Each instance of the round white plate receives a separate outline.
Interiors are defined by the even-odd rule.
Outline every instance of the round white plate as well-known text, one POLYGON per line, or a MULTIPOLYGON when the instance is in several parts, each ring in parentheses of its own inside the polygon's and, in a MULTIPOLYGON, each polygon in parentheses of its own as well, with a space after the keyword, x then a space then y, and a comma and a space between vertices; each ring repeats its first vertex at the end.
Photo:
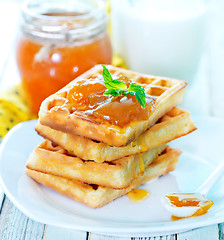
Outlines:
POLYGON ((99 209, 92 209, 59 194, 58 193, 39 184, 34 181, 25 174, 25 167, 27 159, 29 155, 37 144, 41 142, 42 138, 35 133, 34 128, 36 121, 31 121, 20 124, 10 131, 1 144, 0 157, 0 176, 1 184, 6 194, 13 203, 25 214, 29 217, 37 221, 48 224, 63 227, 108 234, 115 233, 119 235, 135 235, 139 233, 144 234, 161 234, 184 231, 190 229, 217 223, 224 221, 224 196, 223 179, 218 183, 208 196, 208 198, 214 201, 214 205, 207 214, 199 217, 180 220, 174 222, 170 220, 170 214, 162 207, 161 199, 166 193, 179 191, 184 192, 194 191, 207 177, 218 163, 218 158, 223 152, 223 144, 224 122, 213 118, 195 117, 194 120, 199 130, 187 136, 174 141, 171 145, 176 146, 183 150, 180 160, 175 171, 167 175, 160 178, 156 181, 140 186, 150 192, 150 197, 140 203, 131 203, 126 195, 99 209))

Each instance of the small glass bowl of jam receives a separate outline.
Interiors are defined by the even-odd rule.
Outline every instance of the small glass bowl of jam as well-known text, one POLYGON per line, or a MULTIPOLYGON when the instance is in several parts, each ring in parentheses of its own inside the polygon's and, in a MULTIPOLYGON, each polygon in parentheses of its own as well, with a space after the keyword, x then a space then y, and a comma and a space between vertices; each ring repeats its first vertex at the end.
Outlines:
POLYGON ((23 85, 27 95, 27 99, 33 113, 37 114, 41 103, 46 97, 57 91, 78 76, 96 64, 111 64, 112 52, 110 40, 107 34, 107 18, 104 7, 104 2, 99 0, 59 0, 55 1, 43 0, 31 0, 25 2, 22 8, 23 23, 22 24, 22 33, 17 46, 17 63, 22 80, 23 85))

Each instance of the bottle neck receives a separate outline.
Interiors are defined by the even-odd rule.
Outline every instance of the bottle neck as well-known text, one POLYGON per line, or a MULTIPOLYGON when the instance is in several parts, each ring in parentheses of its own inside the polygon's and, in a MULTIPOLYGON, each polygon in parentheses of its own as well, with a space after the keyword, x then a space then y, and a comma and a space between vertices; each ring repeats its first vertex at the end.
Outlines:
POLYGON ((107 26, 107 17, 104 8, 103 2, 99 0, 91 1, 83 0, 67 1, 63 0, 55 1, 42 1, 35 0, 25 2, 22 9, 22 14, 23 18, 22 29, 25 36, 36 42, 67 45, 70 44, 82 44, 86 41, 91 41, 96 38, 105 34, 107 26))

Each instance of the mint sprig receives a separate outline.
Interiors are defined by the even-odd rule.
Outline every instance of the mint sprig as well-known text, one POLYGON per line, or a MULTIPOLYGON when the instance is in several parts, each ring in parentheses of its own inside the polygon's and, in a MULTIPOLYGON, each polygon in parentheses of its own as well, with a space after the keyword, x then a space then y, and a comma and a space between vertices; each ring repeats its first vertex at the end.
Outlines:
POLYGON ((136 83, 131 83, 129 87, 122 81, 115 79, 113 79, 108 69, 103 65, 102 64, 103 69, 103 73, 102 74, 104 79, 104 83, 107 89, 104 93, 104 95, 112 95, 116 96, 127 95, 135 95, 136 99, 141 106, 144 107, 145 107, 146 103, 146 100, 145 89, 136 83))

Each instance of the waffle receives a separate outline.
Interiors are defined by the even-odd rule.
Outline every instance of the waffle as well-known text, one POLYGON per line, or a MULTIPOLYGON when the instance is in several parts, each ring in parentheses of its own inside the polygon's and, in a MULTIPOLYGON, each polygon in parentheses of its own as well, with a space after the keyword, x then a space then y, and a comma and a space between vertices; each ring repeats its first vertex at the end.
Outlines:
POLYGON ((167 145, 162 145, 150 150, 143 153, 133 155, 109 162, 97 163, 93 161, 85 161, 77 157, 69 156, 67 151, 58 146, 54 147, 49 141, 45 141, 38 146, 38 147, 34 149, 33 153, 31 154, 27 163, 27 168, 29 169, 38 171, 70 179, 72 179, 91 184, 95 184, 99 185, 118 189, 122 188, 126 188, 130 185, 134 178, 138 178, 138 175, 143 174, 144 170, 157 156, 163 152, 167 145))
POLYGON ((176 149, 167 148, 167 150, 147 167, 143 175, 139 175, 139 177, 133 181, 129 187, 124 189, 116 189, 95 185, 91 185, 77 181, 52 175, 37 171, 26 168, 26 171, 28 175, 38 182, 64 195, 93 208, 97 208, 101 207, 115 199, 125 194, 150 180, 154 179, 169 172, 174 170, 180 154, 180 151, 176 149))
POLYGON ((143 152, 169 142, 177 138, 187 134, 195 130, 196 129, 190 117, 190 113, 186 111, 175 107, 164 116, 155 124, 150 128, 140 135, 135 141, 130 143, 126 146, 122 147, 113 147, 101 142, 97 142, 92 140, 85 137, 75 135, 58 131, 40 124, 39 121, 36 127, 38 134, 60 146, 63 148, 68 150, 71 154, 79 157, 85 160, 93 160, 97 162, 111 161, 127 156, 138 153, 143 152))
POLYGON ((141 74, 108 65, 107 67, 114 78, 123 75, 129 78, 133 82, 140 84, 145 90, 147 97, 153 100, 152 109, 151 107, 150 115, 146 120, 132 121, 121 127, 113 124, 106 120, 102 121, 102 118, 90 118, 90 116, 84 112, 77 111, 74 107, 72 103, 68 98, 69 91, 73 89, 74 85, 77 81, 84 81, 87 79, 93 79, 103 82, 102 69, 101 65, 97 65, 80 76, 63 88, 43 101, 39 113, 39 119, 41 124, 50 128, 72 134, 86 137, 98 141, 103 142, 109 145, 118 147, 125 146, 136 138, 153 124, 167 112, 182 101, 184 91, 186 84, 186 82, 175 79, 158 77, 150 75, 141 74))

